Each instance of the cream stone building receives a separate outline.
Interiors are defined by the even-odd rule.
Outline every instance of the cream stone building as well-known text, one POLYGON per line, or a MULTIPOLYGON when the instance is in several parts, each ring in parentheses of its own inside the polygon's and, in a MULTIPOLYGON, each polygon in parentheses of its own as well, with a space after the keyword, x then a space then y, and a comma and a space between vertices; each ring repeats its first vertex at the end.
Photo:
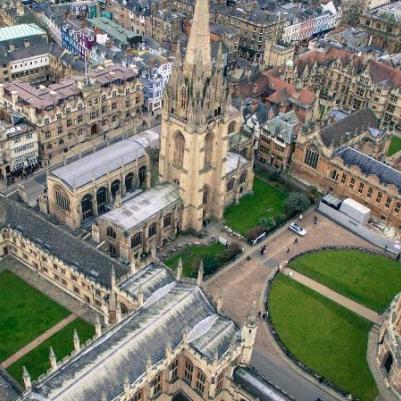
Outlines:
POLYGON ((48 190, 44 200, 48 205, 48 212, 53 215, 62 223, 73 229, 78 228, 82 225, 90 227, 96 217, 113 208, 115 203, 121 202, 137 194, 139 190, 150 187, 148 172, 150 164, 146 149, 157 149, 159 142, 159 131, 153 129, 137 135, 133 138, 123 140, 96 151, 69 164, 51 171, 48 176, 47 183, 48 190))
POLYGON ((130 68, 116 65, 109 66, 91 71, 87 80, 83 76, 71 77, 48 87, 42 87, 36 88, 26 82, 17 80, 4 84, 0 87, 0 103, 4 106, 21 114, 38 127, 39 142, 41 143, 41 160, 49 160, 55 155, 66 153, 74 146, 98 136, 103 136, 108 132, 124 125, 134 125, 136 116, 140 114, 143 104, 143 86, 140 82, 138 72, 130 68))
POLYGON ((286 396, 263 380, 253 371, 248 369, 256 336, 256 302, 252 307, 251 312, 240 327, 223 314, 221 297, 215 302, 203 292, 203 268, 199 269, 196 282, 182 278, 182 265, 178 266, 176 275, 159 262, 132 263, 128 265, 118 263, 97 249, 89 242, 75 236, 62 226, 54 224, 31 208, 10 198, 0 197, 0 256, 15 258, 28 268, 36 272, 39 280, 46 280, 104 316, 105 326, 97 319, 94 339, 81 345, 78 335, 73 336, 74 351, 61 361, 51 350, 49 357, 49 370, 34 383, 25 367, 21 372, 26 389, 19 400, 87 401, 92 400, 112 401, 185 400, 236 400, 255 401, 259 399, 289 401, 286 396))
MULTIPOLYGON (((157 174, 156 167, 151 171, 151 158, 144 146, 140 135, 115 144, 51 172, 48 179, 48 211, 61 222, 75 229, 82 225, 88 229, 96 221, 92 228, 93 240, 98 243, 106 243, 111 255, 130 260, 135 256, 149 253, 154 248, 159 248, 168 240, 174 238, 178 231, 200 232, 209 219, 221 220, 225 206, 251 190, 253 181, 253 136, 242 130, 242 114, 230 104, 226 80, 223 74, 224 65, 221 47, 214 66, 211 59, 208 8, 208 1, 200 0, 195 12, 185 60, 181 59, 179 46, 172 74, 163 99, 163 111, 160 138, 160 153, 155 148, 153 153, 158 153, 158 185, 151 188, 150 176, 157 174), (140 191, 137 180, 133 186, 133 177, 139 177, 140 191)), ((47 212, 47 206, 42 202, 42 210, 47 212)))
POLYGON ((252 163, 253 153, 248 154, 248 160, 240 154, 229 152, 228 144, 230 135, 239 132, 242 124, 241 113, 229 103, 227 83, 223 75, 224 63, 221 46, 213 66, 211 58, 208 1, 200 0, 196 6, 185 58, 183 61, 178 47, 174 68, 163 101, 162 125, 159 173, 161 182, 174 182, 179 188, 179 192, 184 204, 181 225, 183 230, 193 230, 199 233, 205 219, 211 218, 222 219, 225 205, 231 200, 227 195, 227 176, 234 165, 247 166, 238 178, 241 183, 240 193, 245 193, 251 189, 253 180, 252 163))

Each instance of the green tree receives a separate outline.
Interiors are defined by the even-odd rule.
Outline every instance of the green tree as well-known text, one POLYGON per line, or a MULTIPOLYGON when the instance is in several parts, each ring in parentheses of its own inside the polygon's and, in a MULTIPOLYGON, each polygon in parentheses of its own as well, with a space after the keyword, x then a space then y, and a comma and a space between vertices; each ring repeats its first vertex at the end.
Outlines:
POLYGON ((311 202, 309 198, 306 194, 299 192, 291 192, 288 197, 285 203, 284 208, 287 219, 293 216, 298 213, 302 212, 308 208, 311 204, 311 202))

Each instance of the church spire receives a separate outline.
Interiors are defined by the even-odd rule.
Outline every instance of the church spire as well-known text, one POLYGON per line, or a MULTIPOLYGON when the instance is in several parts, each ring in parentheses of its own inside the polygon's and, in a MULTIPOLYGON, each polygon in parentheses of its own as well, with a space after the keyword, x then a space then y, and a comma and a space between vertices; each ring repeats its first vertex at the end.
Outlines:
POLYGON ((210 41, 209 18, 209 0, 196 0, 196 1, 193 19, 187 47, 184 65, 184 71, 187 73, 192 73, 193 68, 196 64, 196 59, 201 60, 201 69, 205 75, 211 75, 211 52, 210 41))

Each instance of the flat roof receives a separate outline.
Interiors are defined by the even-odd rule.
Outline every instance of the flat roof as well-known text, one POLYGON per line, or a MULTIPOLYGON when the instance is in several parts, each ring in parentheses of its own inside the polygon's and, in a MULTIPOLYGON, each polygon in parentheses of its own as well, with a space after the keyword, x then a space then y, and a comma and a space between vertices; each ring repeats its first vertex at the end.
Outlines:
POLYGON ((109 35, 111 38, 116 40, 124 44, 129 44, 127 40, 138 36, 137 34, 128 30, 124 28, 120 25, 113 21, 105 17, 96 17, 98 18, 88 19, 88 22, 93 26, 98 28, 109 35))
POLYGON ((142 157, 146 154, 144 146, 133 138, 129 138, 118 142, 90 154, 62 167, 58 168, 51 172, 51 175, 60 179, 65 183, 72 188, 79 188, 89 183, 94 179, 98 179, 106 174, 132 162, 133 161, 142 157))
POLYGON ((126 231, 128 231, 140 225, 159 212, 177 202, 181 201, 178 189, 175 184, 164 183, 166 184, 160 184, 142 193, 126 202, 120 207, 112 210, 99 217, 98 220, 103 220, 114 224, 126 231))
POLYGON ((47 33, 37 25, 33 23, 29 24, 22 24, 6 27, 0 28, 0 42, 18 39, 38 35, 44 35, 47 33))

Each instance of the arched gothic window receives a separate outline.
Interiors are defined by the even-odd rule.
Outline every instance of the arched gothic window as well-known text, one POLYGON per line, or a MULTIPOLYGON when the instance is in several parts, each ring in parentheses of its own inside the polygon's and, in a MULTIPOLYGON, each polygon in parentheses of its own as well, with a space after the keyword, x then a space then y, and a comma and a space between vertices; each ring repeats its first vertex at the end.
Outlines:
POLYGON ((204 166, 205 168, 211 166, 212 162, 213 148, 213 134, 210 132, 206 134, 205 141, 204 160, 204 166))
POLYGON ((88 194, 87 195, 83 197, 81 202, 82 214, 82 219, 84 220, 88 218, 93 216, 93 212, 92 195, 88 194))
POLYGON ((310 146, 307 150, 305 155, 305 159, 304 162, 309 166, 315 169, 317 168, 317 164, 319 159, 319 153, 317 149, 313 146, 310 146))
POLYGON ((181 132, 177 132, 175 137, 174 150, 174 163, 180 167, 182 167, 184 159, 185 142, 185 138, 181 132))
POLYGON ((231 192, 229 191, 233 190, 234 186, 235 180, 236 179, 232 178, 227 182, 226 188, 227 192, 231 192))
POLYGON ((186 109, 187 96, 187 92, 185 87, 183 86, 181 89, 181 109, 184 110, 186 109))
POLYGON ((134 175, 132 172, 128 174, 127 175, 125 178, 125 187, 127 192, 129 192, 133 190, 133 181, 134 175))
POLYGON ((111 192, 114 199, 117 193, 120 189, 120 180, 114 180, 111 184, 111 192))
POLYGON ((229 123, 227 131, 228 134, 234 133, 236 128, 236 121, 233 121, 229 123))
POLYGON ((107 236, 114 239, 116 238, 116 233, 112 227, 107 227, 107 236))
POLYGON ((330 174, 330 178, 333 180, 337 181, 338 177, 338 174, 337 170, 334 169, 330 174))
POLYGON ((105 187, 102 187, 98 189, 96 195, 98 211, 98 214, 104 213, 106 211, 107 195, 107 191, 105 187))

